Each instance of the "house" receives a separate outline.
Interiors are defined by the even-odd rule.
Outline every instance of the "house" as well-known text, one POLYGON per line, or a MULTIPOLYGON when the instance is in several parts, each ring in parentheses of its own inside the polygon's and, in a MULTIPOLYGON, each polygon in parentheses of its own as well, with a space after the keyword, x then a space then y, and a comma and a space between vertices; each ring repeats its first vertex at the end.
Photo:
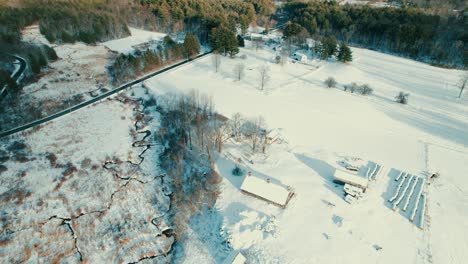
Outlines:
POLYGON ((226 264, 243 264, 247 263, 247 261, 243 254, 238 251, 233 251, 224 261, 223 263, 226 264))
POLYGON ((271 178, 263 179, 258 177, 252 176, 250 171, 243 182, 241 186, 241 191, 246 194, 250 195, 278 206, 284 209, 291 198, 294 194, 289 187, 284 186, 279 183, 272 182, 271 178))
POLYGON ((317 44, 317 40, 316 42, 315 40, 311 38, 307 38, 306 41, 307 49, 310 50, 314 50, 317 44))
POLYGON ((343 183, 362 188, 364 190, 367 188, 368 184, 368 178, 366 175, 367 169, 365 168, 368 168, 364 166, 357 170, 352 169, 352 170, 346 169, 348 170, 337 169, 335 170, 334 177, 334 182, 343 183))
POLYGON ((308 59, 306 55, 302 53, 297 52, 293 54, 293 59, 297 61, 303 62, 307 62, 308 59))

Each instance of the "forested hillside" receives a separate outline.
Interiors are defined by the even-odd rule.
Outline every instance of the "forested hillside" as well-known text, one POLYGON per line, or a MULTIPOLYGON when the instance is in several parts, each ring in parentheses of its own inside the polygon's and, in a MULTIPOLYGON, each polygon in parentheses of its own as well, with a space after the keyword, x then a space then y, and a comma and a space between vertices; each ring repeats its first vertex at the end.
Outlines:
POLYGON ((67 42, 82 41, 88 43, 93 43, 130 35, 127 25, 166 32, 171 31, 179 32, 188 29, 198 29, 202 32, 208 32, 213 28, 223 23, 234 22, 239 23, 244 30, 252 22, 258 18, 259 22, 263 23, 274 10, 274 6, 271 0, 198 0, 194 1, 184 0, 159 1, 153 0, 115 1, 105 0, 78 0, 74 1, 56 0, 17 0, 0 3, 0 41, 10 43, 17 43, 20 39, 20 31, 22 27, 34 23, 39 23, 41 31, 50 42, 67 42))
POLYGON ((0 3, 0 51, 24 55, 31 65, 39 65, 34 67, 34 73, 39 68, 46 65, 49 60, 55 57, 47 47, 35 47, 30 43, 22 43, 21 38, 21 29, 32 24, 39 24, 41 33, 52 43, 71 43, 80 41, 91 44, 124 37, 130 34, 128 26, 153 30, 161 32, 176 32, 189 31, 194 32, 203 44, 211 41, 210 36, 214 29, 221 27, 228 30, 227 35, 232 39, 235 35, 235 25, 238 24, 244 31, 254 21, 263 24, 267 22, 274 11, 274 3, 270 0, 141 0, 76 0, 72 1, 60 0, 7 0, 0 3), (31 47, 30 51, 26 53, 25 45, 31 47))
POLYGON ((333 2, 322 2, 314 1, 309 3, 297 2, 290 2, 284 6, 285 16, 290 20, 301 25, 312 35, 317 37, 333 35, 338 39, 352 44, 382 51, 400 54, 415 59, 439 65, 455 66, 459 67, 468 66, 468 55, 466 51, 466 44, 468 40, 468 17, 461 12, 448 16, 429 14, 423 10, 409 7, 401 8, 374 8, 366 6, 353 6, 347 5, 341 6, 333 2))

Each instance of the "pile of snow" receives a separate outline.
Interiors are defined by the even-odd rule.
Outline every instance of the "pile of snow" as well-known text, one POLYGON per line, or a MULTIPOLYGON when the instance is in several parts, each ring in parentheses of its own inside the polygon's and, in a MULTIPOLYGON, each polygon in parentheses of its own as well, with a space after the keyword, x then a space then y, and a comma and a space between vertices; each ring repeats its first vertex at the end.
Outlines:
POLYGON ((131 36, 126 37, 121 39, 111 40, 103 43, 103 45, 113 51, 121 53, 126 54, 132 53, 134 50, 133 46, 152 41, 162 40, 167 34, 163 33, 142 30, 129 27, 131 36))

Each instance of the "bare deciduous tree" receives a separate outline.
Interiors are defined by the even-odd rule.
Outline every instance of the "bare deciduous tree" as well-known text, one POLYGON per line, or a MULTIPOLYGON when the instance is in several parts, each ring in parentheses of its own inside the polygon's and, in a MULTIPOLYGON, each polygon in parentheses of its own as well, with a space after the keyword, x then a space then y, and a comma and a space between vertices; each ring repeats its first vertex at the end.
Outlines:
POLYGON ((214 140, 217 152, 221 153, 224 142, 231 138, 232 137, 231 126, 227 123, 227 118, 221 115, 217 114, 215 114, 213 120, 214 140))
POLYGON ((270 79, 269 71, 269 67, 267 65, 263 65, 259 67, 258 70, 260 82, 260 86, 261 90, 264 90, 265 85, 267 84, 270 79))
POLYGON ((263 39, 261 38, 253 38, 252 41, 256 51, 257 51, 263 47, 263 39))
POLYGON ((281 47, 280 56, 280 65, 283 66, 286 64, 288 57, 288 53, 286 49, 282 48, 281 47))
POLYGON ((240 64, 236 64, 234 69, 234 73, 238 81, 239 81, 243 78, 245 70, 243 69, 245 69, 245 65, 242 63, 238 63, 240 64))
POLYGON ((461 77, 459 81, 458 86, 460 90, 460 92, 458 98, 462 98, 461 97, 466 86, 468 82, 468 72, 465 72, 461 77))
POLYGON ((242 133, 242 127, 243 119, 241 114, 239 113, 235 113, 232 117, 229 122, 230 128, 230 130, 234 138, 237 142, 240 142, 242 133))
POLYGON ((215 68, 215 72, 218 72, 219 69, 221 64, 221 55, 219 53, 215 52, 212 57, 213 68, 214 67, 215 68))
POLYGON ((262 134, 262 140, 261 138, 262 144, 262 153, 265 154, 266 152, 267 147, 275 143, 280 141, 281 139, 279 135, 274 133, 274 130, 268 130, 264 129, 265 133, 262 134))
POLYGON ((264 129, 263 129, 265 122, 262 116, 258 117, 253 120, 248 120, 243 123, 242 128, 242 133, 246 139, 247 138, 250 141, 252 150, 254 152, 256 151, 259 143, 262 138, 262 134, 264 134, 264 129))

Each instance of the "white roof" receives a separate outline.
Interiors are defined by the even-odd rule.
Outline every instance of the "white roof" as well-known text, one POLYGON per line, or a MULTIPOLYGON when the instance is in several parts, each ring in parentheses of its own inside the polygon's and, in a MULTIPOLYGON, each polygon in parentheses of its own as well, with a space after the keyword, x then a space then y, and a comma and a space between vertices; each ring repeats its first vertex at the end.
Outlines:
POLYGON ((284 187, 280 185, 276 184, 272 182, 268 182, 264 179, 259 178, 254 176, 247 176, 242 183, 241 190, 245 191, 263 198, 283 206, 286 205, 290 192, 284 187))
POLYGON ((360 186, 364 188, 366 188, 368 184, 368 180, 367 177, 358 174, 345 171, 338 169, 336 169, 334 176, 335 179, 340 181, 354 185, 360 186))
POLYGON ((242 264, 246 263, 246 259, 240 252, 236 251, 234 251, 225 259, 224 264, 242 264))

